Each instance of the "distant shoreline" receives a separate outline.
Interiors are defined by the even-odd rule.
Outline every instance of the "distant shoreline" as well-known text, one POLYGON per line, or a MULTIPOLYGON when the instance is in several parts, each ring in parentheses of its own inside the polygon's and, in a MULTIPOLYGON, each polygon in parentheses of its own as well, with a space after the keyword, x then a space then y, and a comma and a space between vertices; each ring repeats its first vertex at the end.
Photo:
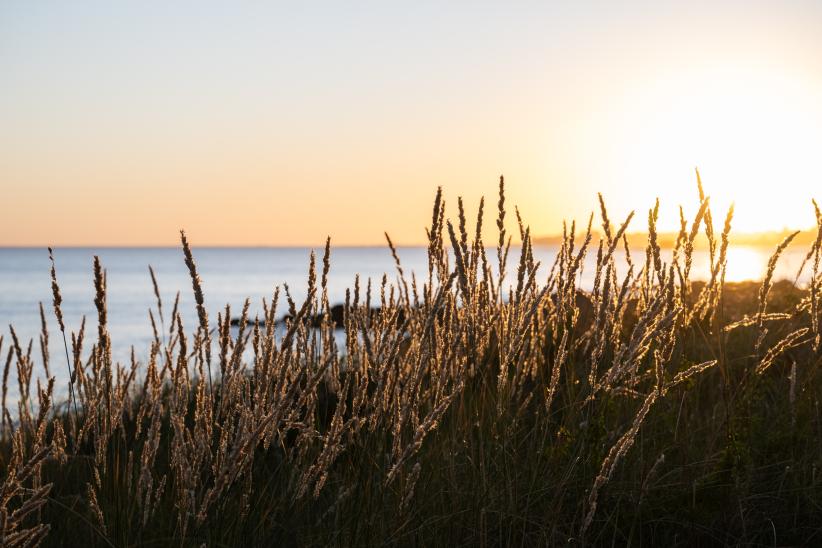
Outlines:
MULTIPOLYGON (((752 233, 736 233, 732 230, 729 236, 729 246, 767 248, 778 246, 787 237, 797 231, 785 230, 779 231, 752 233)), ((792 242, 790 246, 805 245, 811 245, 816 241, 817 233, 816 229, 800 230, 792 242)), ((648 234, 644 232, 634 232, 625 234, 630 248, 646 248, 648 241, 648 234)), ((661 249, 670 249, 674 247, 678 236, 676 232, 666 232, 657 234, 657 241, 661 249)), ((562 234, 535 238, 533 242, 537 245, 561 245, 563 240, 562 234)), ((694 248, 701 250, 708 249, 708 240, 703 231, 694 239, 694 248)), ((582 243, 584 239, 584 232, 576 237, 577 243, 582 243)), ((595 241, 603 235, 597 232, 593 232, 593 240, 595 241)), ((720 229, 716 229, 715 239, 719 242, 720 237, 720 229)))

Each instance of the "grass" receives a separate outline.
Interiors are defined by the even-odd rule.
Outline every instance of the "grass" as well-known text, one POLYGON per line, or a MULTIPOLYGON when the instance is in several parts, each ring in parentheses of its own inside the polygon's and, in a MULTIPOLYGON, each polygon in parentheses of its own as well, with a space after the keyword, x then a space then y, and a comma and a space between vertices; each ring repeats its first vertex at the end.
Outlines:
POLYGON ((819 329, 820 236, 810 248, 805 267, 813 270, 808 288, 772 280, 773 268, 789 239, 776 250, 769 272, 761 283, 724 284, 732 210, 715 232, 709 201, 700 188, 700 207, 693 221, 684 221, 669 263, 657 245, 658 206, 648 212, 648 244, 644 256, 634 256, 626 272, 618 272, 613 252, 625 245, 630 218, 615 226, 601 203, 602 238, 595 243, 590 221, 584 231, 570 224, 555 264, 536 270, 528 227, 516 216, 522 252, 516 265, 508 265, 510 240, 505 221, 504 185, 501 178, 494 253, 481 241, 482 207, 472 237, 460 199, 456 222, 446 221, 444 199, 438 190, 429 228, 429 272, 406 274, 392 245, 398 272, 378 284, 356 284, 347 294, 341 326, 333 325, 326 288, 331 245, 318 265, 312 256, 307 278, 308 299, 296 304, 285 287, 264 304, 265 318, 249 318, 246 304, 238 332, 231 329, 232 312, 227 308, 214 319, 206 310, 193 252, 183 234, 182 242, 198 309, 198 325, 184 327, 177 306, 164 309, 152 270, 158 308, 151 313, 155 336, 147 363, 114 364, 107 326, 105 271, 97 260, 94 271, 98 317, 96 334, 63 326, 58 274, 53 268, 54 305, 72 379, 68 402, 55 402, 52 368, 64 365, 49 357, 45 314, 39 360, 11 329, 3 385, 3 417, 0 441, 0 529, 3 545, 167 546, 440 545, 790 545, 822 543, 822 434, 819 329), (709 242, 711 279, 689 280, 694 239, 702 232, 709 242), (594 289, 583 292, 576 286, 586 252, 597 254, 594 289), (6 405, 9 371, 16 370, 22 399, 13 410, 6 405), (284 333, 275 334, 275 319, 288 316, 284 333), (344 349, 337 346, 334 328, 345 329, 344 349))

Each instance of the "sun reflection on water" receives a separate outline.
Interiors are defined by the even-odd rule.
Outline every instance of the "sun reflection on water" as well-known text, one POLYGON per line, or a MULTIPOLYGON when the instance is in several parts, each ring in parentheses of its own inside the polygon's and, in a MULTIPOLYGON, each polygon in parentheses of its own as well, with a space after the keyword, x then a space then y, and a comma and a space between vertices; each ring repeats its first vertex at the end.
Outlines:
POLYGON ((763 249, 745 246, 730 246, 727 251, 727 263, 725 280, 729 282, 738 282, 752 280, 761 280, 764 276, 767 267, 768 255, 763 249))
MULTIPOLYGON (((766 246, 744 245, 732 245, 728 246, 727 255, 725 281, 729 283, 752 281, 759 282, 763 279, 767 271, 768 263, 775 249, 766 246)), ((774 281, 785 279, 798 282, 800 286, 807 284, 812 270, 810 265, 806 264, 799 277, 797 276, 807 250, 789 247, 780 256, 775 266, 773 277, 774 281)), ((692 266, 689 277, 692 281, 701 280, 705 281, 711 279, 711 264, 709 251, 705 249, 694 249, 692 259, 692 266)), ((663 250, 663 260, 669 263, 672 258, 672 250, 663 250)), ((680 251, 680 265, 685 260, 680 251)), ((617 254, 620 260, 624 260, 623 256, 617 254)), ((716 252, 718 260, 719 251, 717 248, 716 252)))

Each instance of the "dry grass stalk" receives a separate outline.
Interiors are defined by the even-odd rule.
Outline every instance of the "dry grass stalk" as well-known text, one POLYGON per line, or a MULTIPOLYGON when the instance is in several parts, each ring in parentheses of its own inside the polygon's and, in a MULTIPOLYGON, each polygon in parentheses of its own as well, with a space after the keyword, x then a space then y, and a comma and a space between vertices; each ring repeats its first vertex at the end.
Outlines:
POLYGON ((773 276, 778 259, 782 253, 799 233, 797 230, 785 238, 779 245, 769 259, 766 274, 759 292, 757 317, 759 318, 758 327, 759 333, 754 351, 758 352, 767 331, 764 327, 764 318, 766 310, 768 295, 771 289, 773 276))
MULTIPOLYGON (((513 486, 488 504, 519 500, 514 493, 533 470, 500 468, 498 463, 519 462, 544 472, 557 463, 569 470, 559 485, 591 485, 587 495, 575 499, 572 510, 584 520, 571 526, 584 538, 595 530, 597 510, 620 463, 628 461, 655 404, 674 390, 688 390, 718 362, 712 355, 695 355, 685 343, 699 332, 701 319, 714 318, 721 300, 733 208, 729 209, 721 237, 714 234, 708 201, 698 174, 700 209, 689 223, 681 212, 680 231, 670 265, 663 262, 658 231, 659 201, 648 212, 648 240, 644 258, 631 254, 627 234, 632 212, 618 228, 611 222, 602 195, 598 198, 603 227, 590 291, 577 287, 593 235, 591 214, 585 232, 575 221, 563 225, 563 241, 543 284, 530 228, 515 209, 522 247, 511 283, 504 282, 511 239, 505 228, 504 178, 499 183, 497 268, 489 264, 481 237, 484 201, 480 201, 475 232, 469 235, 464 202, 458 198, 456 222, 445 219, 442 189, 437 190, 428 234, 428 279, 405 272, 390 236, 385 235, 396 269, 396 277, 356 281, 346 294, 340 331, 336 332, 329 303, 330 239, 326 240, 321 269, 311 253, 305 301, 296 303, 288 286, 283 286, 285 305, 279 305, 279 287, 256 318, 247 299, 234 329, 230 306, 217 313, 213 338, 193 254, 185 235, 181 233, 184 260, 191 277, 198 319, 192 330, 184 328, 178 292, 167 326, 155 272, 149 267, 157 310, 148 310, 154 336, 144 365, 137 348, 128 364, 114 362, 108 327, 105 271, 95 257, 94 276, 98 321, 97 340, 84 350, 85 319, 75 335, 69 355, 54 264, 52 270, 55 315, 63 333, 70 376, 80 402, 77 428, 64 428, 54 402, 54 379, 50 377, 45 313, 40 338, 43 368, 36 369, 32 351, 13 329, 4 372, 2 438, 13 445, 0 493, 15 492, 10 499, 0 498, 0 516, 6 537, 36 543, 44 538, 49 526, 34 519, 47 502, 50 465, 59 471, 84 459, 90 471, 78 496, 86 502, 95 538, 111 543, 110 533, 136 544, 149 541, 151 530, 168 525, 184 543, 230 537, 229 526, 254 538, 254 523, 299 519, 302 510, 323 509, 309 517, 322 531, 351 517, 353 509, 381 496, 380 512, 395 512, 402 528, 427 510, 417 502, 436 499, 423 477, 436 481, 444 494, 476 481, 493 496, 500 485, 513 486), (689 299, 694 242, 704 220, 710 248, 710 279, 696 300, 689 299), (605 453, 595 476, 573 477, 577 464, 560 456, 585 449, 588 438, 605 453), (605 411, 622 434, 599 436, 581 424, 606 418, 605 411), (17 411, 6 409, 10 370, 17 371, 17 411), (128 526, 114 501, 128 496, 128 526), (10 522, 15 510, 27 503, 27 521, 10 522), (211 346, 219 360, 219 376, 211 380, 211 346), (534 461, 521 460, 520 445, 535 454, 534 461), (616 259, 624 248, 627 270, 616 259)), ((716 329, 720 335, 738 336, 746 326, 790 326, 788 333, 754 364, 760 376, 786 355, 797 359, 816 335, 818 243, 807 256, 815 261, 810 294, 795 309, 770 313, 766 309, 775 263, 788 241, 778 248, 760 294, 757 313, 716 329)), ((639 503, 654 495, 648 487, 664 461, 660 456, 640 483, 639 503)), ((794 367, 790 375, 790 406, 797 409, 805 392, 794 367)), ((550 507, 542 489, 534 500, 540 509, 550 507)), ((551 523, 552 516, 541 516, 532 523, 551 523)))

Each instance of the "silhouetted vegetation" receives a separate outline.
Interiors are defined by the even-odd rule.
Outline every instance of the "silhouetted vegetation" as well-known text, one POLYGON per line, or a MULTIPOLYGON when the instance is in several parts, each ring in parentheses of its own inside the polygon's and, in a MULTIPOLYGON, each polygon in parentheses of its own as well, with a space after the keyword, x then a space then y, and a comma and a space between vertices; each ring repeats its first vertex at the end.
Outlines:
POLYGON ((595 243, 591 227, 567 226, 554 265, 535 264, 529 228, 517 217, 515 234, 523 244, 513 266, 501 178, 494 250, 482 241, 483 204, 471 231, 460 199, 455 224, 446 219, 443 195, 438 191, 429 228, 428 272, 406 273, 389 238, 398 271, 378 282, 358 281, 337 310, 329 302, 325 284, 332 264, 329 244, 319 265, 310 259, 307 300, 295 303, 286 286, 264 303, 264 318, 249 318, 247 302, 233 328, 229 307, 213 318, 206 310, 194 258, 184 234, 182 242, 198 309, 198 325, 184 327, 177 305, 165 308, 152 271, 158 303, 152 314, 155 336, 147 363, 114 364, 107 326, 106 279, 98 260, 94 270, 98 319, 94 337, 82 326, 63 326, 58 275, 53 269, 54 303, 72 381, 68 401, 55 404, 54 367, 64 367, 62 356, 49 356, 45 315, 38 368, 31 344, 21 343, 12 328, 4 374, 0 500, 0 527, 4 545, 95 546, 505 545, 588 544, 596 545, 809 544, 822 541, 820 329, 820 229, 803 266, 813 271, 807 288, 772 279, 774 267, 790 236, 778 247, 762 283, 724 283, 732 210, 715 229, 711 208, 699 185, 700 207, 694 219, 682 224, 669 261, 656 240, 658 206, 647 213, 647 251, 618 267, 613 253, 628 246, 625 236, 631 217, 616 226, 602 203, 600 236, 595 243), (694 240, 701 233, 709 241, 710 279, 690 281, 694 240), (584 292, 577 286, 586 253, 597 255, 594 287, 584 292), (9 370, 16 368, 21 399, 7 407, 9 370), (345 330, 339 348, 335 328, 345 330))

